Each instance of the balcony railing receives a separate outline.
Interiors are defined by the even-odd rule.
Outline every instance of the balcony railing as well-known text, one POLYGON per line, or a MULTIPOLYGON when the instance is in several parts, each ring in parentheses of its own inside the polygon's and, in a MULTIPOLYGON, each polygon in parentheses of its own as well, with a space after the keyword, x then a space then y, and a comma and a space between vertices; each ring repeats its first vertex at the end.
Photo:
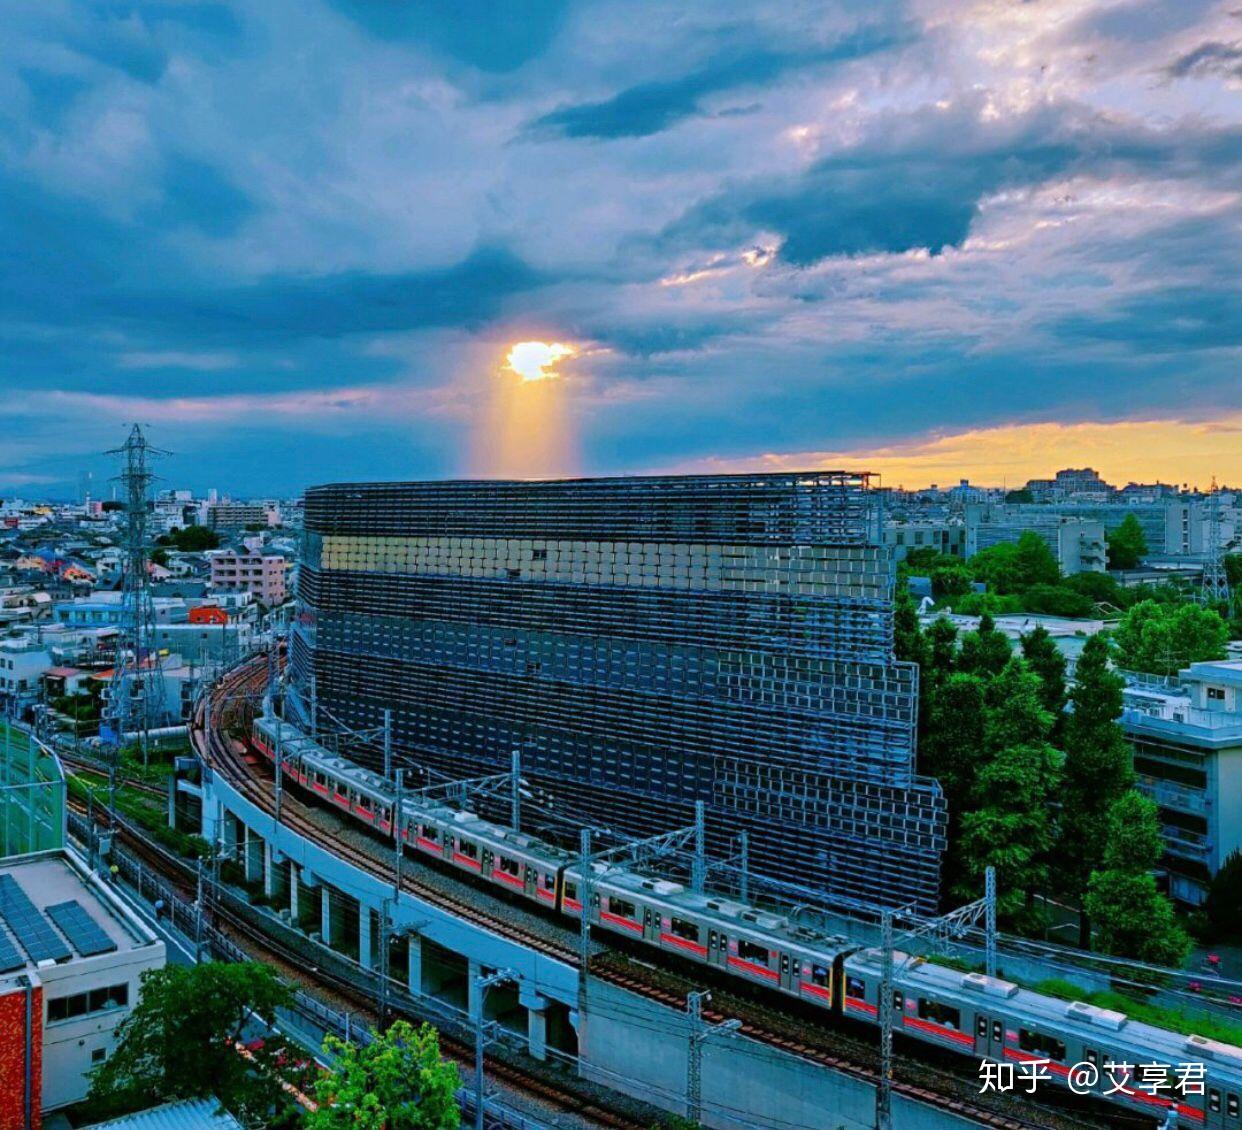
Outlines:
POLYGON ((1177 785, 1171 782, 1140 777, 1137 783, 1137 788, 1160 806, 1200 815, 1206 814, 1209 806, 1205 794, 1201 791, 1177 785))

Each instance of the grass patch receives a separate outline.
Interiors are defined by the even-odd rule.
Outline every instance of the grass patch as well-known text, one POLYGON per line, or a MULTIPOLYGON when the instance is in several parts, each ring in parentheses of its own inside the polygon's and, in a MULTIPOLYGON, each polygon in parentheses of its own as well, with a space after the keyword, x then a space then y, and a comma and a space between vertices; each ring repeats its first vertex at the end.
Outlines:
POLYGON ((1194 1034, 1236 1046, 1242 1046, 1242 1025, 1204 1013, 1187 1011, 1151 1003, 1145 1000, 1113 990, 1086 991, 1081 987, 1062 979, 1054 978, 1039 982, 1034 987, 1034 991, 1067 1000, 1077 1000, 1105 1009, 1121 1012, 1133 1020, 1187 1035, 1194 1034))

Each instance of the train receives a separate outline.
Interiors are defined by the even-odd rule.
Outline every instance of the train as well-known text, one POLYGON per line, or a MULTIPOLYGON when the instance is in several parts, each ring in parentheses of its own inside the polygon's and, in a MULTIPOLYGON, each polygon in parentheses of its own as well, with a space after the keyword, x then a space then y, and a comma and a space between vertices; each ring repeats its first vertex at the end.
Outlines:
MULTIPOLYGON (((1162 1119, 1175 1107, 1181 1124, 1213 1130, 1242 1130, 1242 1047, 1162 1029, 1092 1005, 1044 995, 997 977, 954 969, 914 955, 893 954, 892 1029, 913 1040, 985 1063, 1008 1065, 1016 1081, 1033 1076, 1162 1119)), ((592 863, 590 925, 842 1017, 878 1028, 881 1022, 882 954, 840 935, 824 933, 792 919, 740 901, 688 889, 684 884, 599 861, 592 863)), ((581 858, 572 852, 465 811, 418 797, 403 797, 398 814, 393 786, 385 777, 313 744, 291 723, 262 715, 253 720, 251 737, 256 750, 272 761, 279 746, 283 774, 308 794, 418 855, 569 919, 580 920, 583 912, 581 858)), ((1005 1074, 992 1077, 997 1089, 1005 1089, 1005 1074)))

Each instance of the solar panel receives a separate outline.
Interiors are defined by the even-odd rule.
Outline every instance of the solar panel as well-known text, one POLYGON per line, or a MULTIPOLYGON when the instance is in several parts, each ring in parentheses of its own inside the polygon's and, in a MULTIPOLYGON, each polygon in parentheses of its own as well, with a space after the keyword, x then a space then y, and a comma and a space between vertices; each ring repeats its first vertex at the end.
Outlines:
POLYGON ((117 950, 117 945, 81 905, 76 899, 48 906, 45 911, 78 952, 85 957, 117 950))
POLYGON ((0 915, 32 961, 38 963, 46 960, 61 961, 72 957, 72 953, 10 873, 0 876, 0 915))
POLYGON ((26 960, 18 951, 6 934, 0 932, 0 974, 14 971, 25 967, 26 960))

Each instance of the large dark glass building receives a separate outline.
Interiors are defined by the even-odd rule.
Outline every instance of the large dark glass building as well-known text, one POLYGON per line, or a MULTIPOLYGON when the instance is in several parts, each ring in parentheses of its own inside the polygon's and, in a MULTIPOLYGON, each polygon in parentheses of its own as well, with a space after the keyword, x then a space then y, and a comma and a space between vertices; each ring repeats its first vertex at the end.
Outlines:
POLYGON ((850 899, 935 909, 945 808, 938 784, 913 773, 918 670, 892 658, 892 566, 878 536, 866 475, 818 473, 519 482, 497 481, 330 485, 306 492, 306 542, 291 660, 294 686, 307 688, 313 671, 318 705, 351 727, 375 727, 390 708, 398 751, 459 778, 508 769, 512 749, 522 748, 524 773, 568 810, 630 835, 648 835, 691 822, 694 800, 706 800, 712 842, 723 848, 741 827, 750 830, 753 870, 850 899))

